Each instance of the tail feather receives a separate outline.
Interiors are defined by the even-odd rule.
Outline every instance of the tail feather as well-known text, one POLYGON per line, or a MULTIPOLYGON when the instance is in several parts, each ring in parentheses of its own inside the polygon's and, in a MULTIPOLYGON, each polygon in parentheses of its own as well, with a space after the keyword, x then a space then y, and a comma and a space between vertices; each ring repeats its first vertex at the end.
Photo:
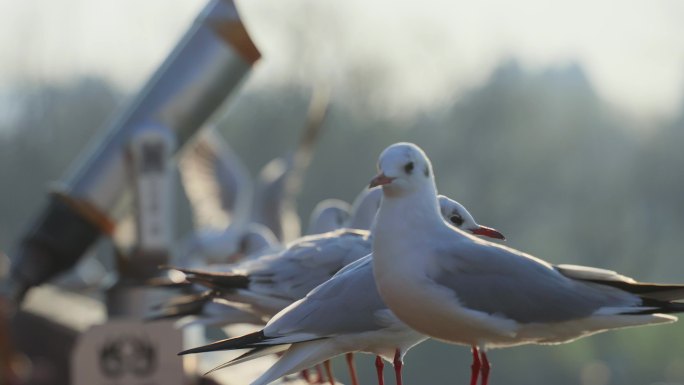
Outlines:
POLYGON ((637 308, 637 311, 631 312, 628 311, 622 314, 667 314, 680 313, 684 312, 684 303, 678 302, 670 302, 664 301, 654 300, 647 298, 643 298, 642 301, 643 308, 637 308))
POLYGON ((242 336, 218 341, 213 343, 198 347, 181 351, 178 355, 192 354, 197 353, 225 350, 247 349, 256 347, 256 344, 266 341, 268 338, 264 336, 263 330, 259 331, 242 336))
POLYGON ((684 285, 680 284, 661 284, 638 282, 621 281, 601 280, 587 280, 587 281, 616 288, 639 296, 646 299, 661 301, 672 301, 684 299, 684 285))
POLYGON ((277 353, 287 349, 288 345, 277 345, 273 346, 262 346, 256 347, 236 358, 213 368, 209 371, 204 374, 207 375, 221 369, 245 362, 268 355, 277 353))
POLYGON ((684 299, 684 285, 680 284, 661 284, 638 282, 622 281, 600 280, 587 280, 590 282, 613 287, 630 293, 640 297, 642 301, 641 306, 631 309, 626 309, 619 314, 643 315, 650 314, 668 314, 684 312, 684 303, 675 301, 684 299))

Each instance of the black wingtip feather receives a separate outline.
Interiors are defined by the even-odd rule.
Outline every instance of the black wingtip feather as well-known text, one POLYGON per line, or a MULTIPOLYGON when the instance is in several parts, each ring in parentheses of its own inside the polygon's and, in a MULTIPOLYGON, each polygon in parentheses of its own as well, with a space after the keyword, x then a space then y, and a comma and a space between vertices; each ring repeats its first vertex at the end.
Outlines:
POLYGON ((180 268, 174 267, 174 269, 185 274, 185 277, 188 282, 200 284, 204 286, 220 290, 241 289, 246 289, 249 285, 249 277, 244 275, 238 274, 228 273, 212 272, 193 269, 180 268))
POLYGON ((223 350, 231 350, 251 348, 256 347, 253 345, 268 339, 264 335, 263 331, 259 331, 239 337, 221 340, 213 343, 198 347, 185 350, 178 353, 178 355, 182 355, 199 353, 223 350))
POLYGON ((171 299, 163 303, 154 306, 150 309, 160 311, 160 314, 153 314, 145 317, 145 321, 153 321, 176 318, 186 316, 197 315, 201 314, 207 302, 211 301, 211 300, 214 295, 213 291, 210 290, 200 293, 182 296, 171 299))
POLYGON ((587 280, 585 281, 613 287, 639 296, 644 298, 667 302, 682 299, 684 299, 684 285, 680 284, 660 284, 640 282, 614 281, 606 280, 587 280))

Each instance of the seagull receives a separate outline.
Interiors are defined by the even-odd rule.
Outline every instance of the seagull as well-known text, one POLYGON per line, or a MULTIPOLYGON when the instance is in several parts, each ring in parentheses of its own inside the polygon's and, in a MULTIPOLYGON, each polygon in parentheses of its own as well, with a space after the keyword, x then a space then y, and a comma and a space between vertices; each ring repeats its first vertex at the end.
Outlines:
MULTIPOLYGON (((251 306, 253 312, 268 319, 293 302, 303 297, 319 284, 329 279, 344 266, 370 253, 370 231, 344 228, 321 234, 315 234, 303 237, 288 244, 283 250, 240 263, 228 264, 216 264, 210 267, 194 269, 176 269, 184 274, 181 279, 185 282, 192 282, 210 289, 222 299, 251 306)), ((351 214, 350 223, 355 221, 356 216, 368 217, 364 210, 372 210, 373 214, 378 210, 376 205, 363 203, 364 200, 375 200, 383 194, 363 194, 364 197, 351 214)), ((323 222, 316 219, 314 222, 323 222)))
POLYGON ((327 199, 318 203, 312 212, 307 231, 307 235, 311 235, 323 233, 347 227, 346 225, 350 218, 351 214, 351 207, 348 203, 338 199, 327 199))
POLYGON ((186 280, 195 284, 202 285, 219 293, 220 297, 226 300, 250 305, 253 312, 269 318, 295 301, 303 297, 311 290, 328 279, 344 266, 370 253, 370 233, 366 231, 347 229, 342 229, 326 233, 302 237, 279 253, 263 256, 259 258, 234 265, 216 265, 210 270, 175 268, 185 275, 186 280))
POLYGON ((310 163, 313 151, 329 107, 329 90, 325 87, 317 87, 312 96, 305 125, 296 149, 290 155, 273 159, 262 168, 253 187, 251 176, 239 157, 232 150, 213 125, 204 128, 196 141, 189 143, 179 157, 179 170, 186 194, 191 204, 196 231, 180 245, 180 258, 206 258, 210 261, 220 261, 239 241, 246 226, 251 223, 258 223, 268 227, 278 240, 288 241, 299 236, 300 226, 296 208, 295 199, 301 188, 303 177, 310 163))
POLYGON ((281 245, 268 227, 257 223, 250 223, 238 229, 232 225, 228 231, 220 232, 203 231, 197 232, 185 243, 184 250, 179 256, 174 263, 180 266, 188 267, 201 268, 215 264, 238 263, 247 257, 253 258, 279 250, 281 245))
POLYGON ((192 209, 194 227, 202 229, 217 229, 224 230, 233 222, 243 223, 249 218, 249 211, 252 204, 253 189, 252 182, 249 172, 238 155, 231 148, 214 126, 210 125, 202 130, 195 141, 187 144, 179 156, 178 167, 184 189, 192 209))
POLYGON ((479 372, 482 376, 482 384, 487 385, 490 366, 485 349, 531 344, 559 344, 611 329, 675 322, 677 318, 668 313, 684 312, 684 304, 675 302, 684 298, 684 285, 669 285, 641 283, 612 271, 583 266, 565 265, 556 266, 517 250, 476 238, 444 222, 440 215, 433 171, 429 159, 418 146, 408 143, 397 143, 384 150, 379 159, 378 167, 380 172, 370 183, 371 187, 382 186, 384 195, 376 219, 372 244, 375 280, 381 297, 398 318, 417 331, 439 340, 471 346, 473 351, 471 384, 476 385, 479 372))
MULTIPOLYGON (((240 249, 230 251, 225 258, 227 263, 207 264, 200 260, 189 266, 188 262, 180 266, 167 267, 171 271, 165 276, 149 280, 148 284, 159 287, 187 287, 193 285, 193 292, 172 298, 154 307, 147 318, 154 319, 190 316, 208 317, 212 324, 232 323, 237 306, 240 321, 244 319, 243 311, 247 310, 259 319, 268 320, 275 314, 295 301, 303 297, 312 289, 328 279, 342 267, 370 253, 369 231, 340 229, 332 232, 304 237, 273 253, 261 253, 266 248, 275 249, 258 241, 259 237, 250 237, 235 243, 240 249), (255 259, 250 256, 253 247, 260 253, 255 259)), ((379 194, 361 194, 366 198, 361 200, 348 221, 354 222, 357 215, 367 217, 365 210, 377 211, 377 205, 363 203, 363 201, 379 199, 382 195, 378 189, 379 194)), ((253 223, 251 228, 263 230, 270 244, 277 241, 268 228, 262 225, 253 223)), ((325 226, 327 221, 315 216, 312 220, 317 226, 325 226)), ((314 226, 312 232, 317 233, 322 229, 314 226)), ((319 211, 319 216, 326 215, 327 210, 319 211)))
POLYGON ((289 242, 300 237, 300 223, 296 208, 296 199, 301 189, 306 172, 311 162, 314 150, 329 111, 330 103, 330 89, 326 86, 317 86, 313 91, 308 108, 306 121, 294 152, 284 157, 277 158, 266 164, 260 173, 257 181, 254 204, 252 210, 252 221, 263 224, 270 228, 281 242, 289 242))
POLYGON ((253 192, 252 182, 249 173, 239 157, 232 150, 213 125, 204 128, 196 140, 186 145, 179 157, 178 165, 183 187, 190 203, 195 231, 184 239, 177 248, 176 263, 185 266, 196 265, 197 261, 212 263, 223 261, 230 255, 236 253, 245 232, 255 230, 245 228, 249 223, 253 192))
MULTIPOLYGON (((384 304, 376 288, 373 274, 372 253, 344 267, 329 280, 321 284, 308 294, 274 316, 263 330, 243 336, 226 340, 181 352, 185 354, 220 350, 251 349, 236 359, 214 369, 215 370, 256 358, 274 351, 285 351, 279 360, 251 385, 266 385, 286 375, 297 372, 339 355, 347 353, 353 384, 358 385, 351 353, 361 351, 377 355, 376 363, 379 384, 383 383, 382 370, 384 365, 382 359, 394 363, 397 385, 401 385, 401 372, 404 356, 409 349, 428 338, 400 322, 384 304)), ((465 207, 446 197, 440 197, 441 212, 444 219, 455 225, 473 233, 486 229, 486 234, 502 240, 504 236, 493 229, 479 225, 465 207)))

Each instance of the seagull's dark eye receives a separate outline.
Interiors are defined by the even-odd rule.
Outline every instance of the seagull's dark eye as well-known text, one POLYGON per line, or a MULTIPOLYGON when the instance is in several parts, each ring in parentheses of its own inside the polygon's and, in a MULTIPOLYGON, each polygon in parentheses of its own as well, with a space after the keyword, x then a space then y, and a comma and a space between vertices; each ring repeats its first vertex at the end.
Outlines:
POLYGON ((412 162, 408 162, 404 167, 404 169, 407 174, 411 174, 412 173, 414 168, 414 163, 412 162))
POLYGON ((464 220, 460 215, 453 215, 449 218, 450 220, 450 222, 456 226, 460 226, 463 224, 464 220))

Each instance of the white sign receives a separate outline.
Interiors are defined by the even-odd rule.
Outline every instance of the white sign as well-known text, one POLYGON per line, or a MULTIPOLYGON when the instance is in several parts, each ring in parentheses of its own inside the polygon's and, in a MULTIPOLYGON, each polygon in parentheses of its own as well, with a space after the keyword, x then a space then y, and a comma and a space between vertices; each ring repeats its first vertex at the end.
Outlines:
POLYGON ((166 321, 156 322, 145 322, 137 320, 112 320, 105 324, 95 326, 80 336, 72 357, 72 385, 181 385, 185 383, 184 360, 176 354, 183 349, 183 332, 173 327, 173 322, 166 321))

